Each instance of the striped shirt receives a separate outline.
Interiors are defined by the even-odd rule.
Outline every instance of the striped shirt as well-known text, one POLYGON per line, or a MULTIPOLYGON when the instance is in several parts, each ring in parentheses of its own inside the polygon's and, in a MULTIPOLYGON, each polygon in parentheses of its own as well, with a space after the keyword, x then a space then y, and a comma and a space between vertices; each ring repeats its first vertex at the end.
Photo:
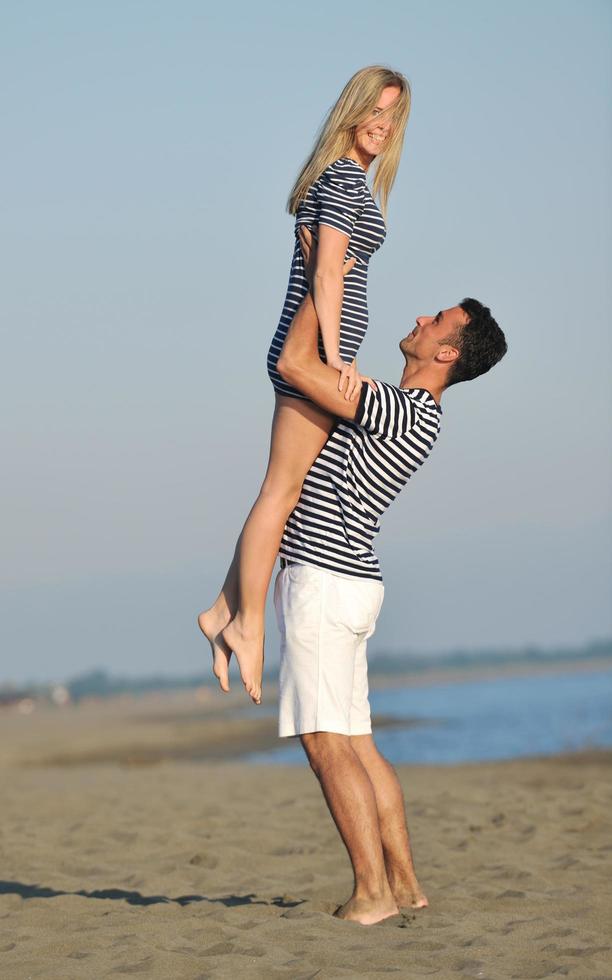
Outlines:
POLYGON ((401 389, 390 384, 376 381, 376 392, 367 384, 363 385, 355 421, 338 420, 325 445, 306 476, 298 503, 286 525, 279 552, 282 558, 301 564, 317 566, 344 575, 370 579, 382 580, 379 564, 373 548, 374 539, 379 530, 381 516, 431 450, 438 435, 442 410, 427 390, 418 388, 401 389))
MULTIPOLYGON (((382 214, 373 199, 367 184, 365 171, 352 158, 341 158, 330 165, 311 186, 296 215, 294 249, 288 287, 280 321, 268 352, 268 373, 277 393, 300 398, 305 397, 284 381, 278 373, 276 366, 289 326, 309 288, 305 273, 303 257, 298 237, 299 228, 303 225, 315 230, 322 224, 332 227, 349 237, 345 261, 355 256, 356 264, 344 278, 344 289, 340 325, 339 353, 344 361, 351 362, 357 353, 368 326, 367 281, 369 259, 384 241, 386 229, 382 214)), ((321 340, 319 346, 320 357, 326 360, 321 340)))

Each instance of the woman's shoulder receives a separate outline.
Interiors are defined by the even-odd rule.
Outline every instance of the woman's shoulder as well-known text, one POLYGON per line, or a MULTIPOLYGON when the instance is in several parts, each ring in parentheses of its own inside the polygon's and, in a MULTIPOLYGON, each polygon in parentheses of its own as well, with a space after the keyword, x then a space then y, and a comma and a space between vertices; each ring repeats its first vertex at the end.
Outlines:
POLYGON ((319 179, 324 178, 354 181, 365 184, 366 180, 366 174, 362 167, 354 160, 349 157, 341 157, 327 166, 319 179))
POLYGON ((363 207, 365 203, 367 186, 365 172, 357 162, 346 156, 333 162, 323 171, 315 185, 317 196, 321 199, 333 198, 339 195, 352 201, 356 205, 363 207))
POLYGON ((336 208, 341 205, 354 211, 357 216, 365 205, 367 184, 365 171, 351 158, 343 157, 328 165, 310 187, 306 196, 299 206, 296 216, 297 223, 307 223, 313 219, 313 215, 320 213, 322 208, 329 207, 336 208))

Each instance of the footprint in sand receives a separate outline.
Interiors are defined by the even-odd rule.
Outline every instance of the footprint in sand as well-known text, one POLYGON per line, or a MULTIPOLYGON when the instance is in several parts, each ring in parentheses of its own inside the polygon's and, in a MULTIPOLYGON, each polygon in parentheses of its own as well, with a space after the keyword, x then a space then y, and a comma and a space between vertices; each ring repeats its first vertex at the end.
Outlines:
POLYGON ((151 955, 145 959, 134 964, 128 965, 118 965, 112 968, 109 972, 112 973, 133 974, 142 973, 150 973, 152 965, 153 957, 151 955))
POLYGON ((221 942, 200 951, 200 956, 218 956, 232 954, 235 950, 234 944, 227 942, 221 942))
POLYGON ((200 866, 208 870, 214 870, 218 865, 218 858, 214 855, 209 855, 201 853, 197 853, 189 859, 189 864, 193 866, 200 866))

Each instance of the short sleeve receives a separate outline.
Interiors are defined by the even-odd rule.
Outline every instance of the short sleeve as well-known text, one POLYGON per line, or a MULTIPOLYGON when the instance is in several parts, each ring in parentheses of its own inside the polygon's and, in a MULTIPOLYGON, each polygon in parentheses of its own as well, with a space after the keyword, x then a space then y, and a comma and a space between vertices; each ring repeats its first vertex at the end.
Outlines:
POLYGON ((354 422, 372 434, 383 439, 395 439, 400 438, 407 434, 413 426, 415 421, 415 409, 410 398, 406 393, 387 383, 376 381, 376 391, 366 383, 362 387, 357 411, 354 422))
POLYGON ((318 222, 336 229, 350 238, 356 221, 364 209, 366 196, 366 186, 365 173, 357 163, 349 159, 340 159, 328 167, 319 178, 317 189, 318 211, 318 222))

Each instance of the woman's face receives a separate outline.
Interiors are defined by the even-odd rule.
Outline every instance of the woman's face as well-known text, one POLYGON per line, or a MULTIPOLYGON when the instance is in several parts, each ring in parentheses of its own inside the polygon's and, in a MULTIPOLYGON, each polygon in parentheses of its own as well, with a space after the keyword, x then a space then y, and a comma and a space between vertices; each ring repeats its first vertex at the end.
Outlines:
POLYGON ((395 86, 390 86, 383 89, 374 109, 367 119, 356 128, 353 148, 358 152, 359 158, 371 160, 384 150, 387 141, 391 136, 393 129, 392 120, 389 113, 381 115, 384 109, 390 106, 400 94, 400 89, 395 86))

